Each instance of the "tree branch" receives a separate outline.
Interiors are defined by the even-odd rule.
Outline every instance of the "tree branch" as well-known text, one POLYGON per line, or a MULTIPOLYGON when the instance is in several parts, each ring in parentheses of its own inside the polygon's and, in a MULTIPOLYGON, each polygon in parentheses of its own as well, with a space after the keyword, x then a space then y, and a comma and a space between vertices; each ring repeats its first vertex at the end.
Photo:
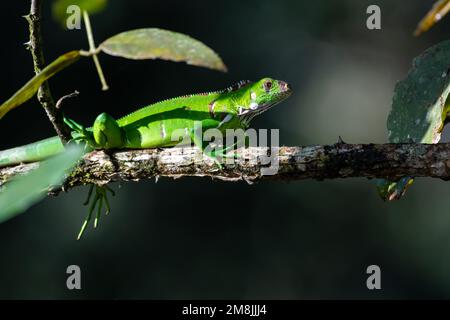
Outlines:
MULTIPOLYGON (((29 24, 30 40, 28 44, 28 47, 31 52, 33 60, 35 74, 38 74, 44 68, 45 63, 42 45, 41 26, 41 18, 42 0, 31 0, 30 13, 25 17, 29 24)), ((60 137, 63 143, 65 143, 70 140, 70 129, 64 124, 62 112, 56 108, 49 86, 47 81, 42 84, 39 90, 37 96, 39 102, 45 110, 47 115, 59 137, 60 137)))
MULTIPOLYGON (((95 183, 100 185, 115 181, 136 181, 161 176, 175 178, 186 176, 209 177, 226 181, 236 181, 243 180, 250 183, 260 180, 292 180, 313 179, 317 180, 356 177, 397 179, 403 176, 440 178, 446 180, 450 179, 450 143, 434 144, 352 144, 338 143, 333 145, 301 147, 280 147, 278 156, 279 168, 275 175, 261 175, 261 168, 266 168, 270 165, 255 162, 258 156, 267 154, 268 148, 255 147, 239 151, 241 156, 234 164, 224 165, 222 172, 210 158, 203 158, 200 151, 193 147, 116 151, 109 154, 104 151, 95 151, 87 154, 82 162, 70 175, 63 186, 64 191, 79 185, 95 183)), ((37 167, 38 162, 0 169, 0 186, 17 174, 22 174, 37 167)))

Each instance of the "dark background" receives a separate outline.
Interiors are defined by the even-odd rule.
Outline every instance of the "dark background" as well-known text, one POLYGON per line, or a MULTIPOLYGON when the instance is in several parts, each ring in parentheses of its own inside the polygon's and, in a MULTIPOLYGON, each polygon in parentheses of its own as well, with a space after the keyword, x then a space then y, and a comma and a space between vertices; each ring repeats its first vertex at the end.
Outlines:
MULTIPOLYGON (((96 231, 89 229, 84 239, 77 242, 75 238, 87 210, 82 206, 87 190, 81 187, 55 198, 48 198, 16 218, 0 225, 0 298, 259 298, 282 299, 323 298, 450 298, 450 183, 431 179, 418 179, 405 198, 398 202, 384 203, 379 199, 372 181, 357 179, 325 181, 266 182, 250 186, 245 183, 226 183, 197 178, 173 180, 161 178, 157 184, 153 181, 114 185, 118 195, 110 200, 113 210, 96 231), (80 265, 82 272, 82 291, 66 290, 66 267, 72 264, 80 265), (366 267, 372 264, 380 265, 382 274, 382 291, 369 291, 366 287, 366 267)), ((111 89, 103 93, 92 61, 80 61, 50 81, 55 98, 78 89, 82 95, 65 105, 66 112, 79 122, 90 125, 98 113, 105 111, 117 117, 160 99, 188 93, 222 88, 242 79, 256 79, 268 76, 288 81, 295 92, 290 99, 254 121, 254 128, 280 128, 281 145, 332 144, 341 135, 348 143, 385 142, 387 138, 385 124, 395 83, 406 75, 413 58, 428 47, 449 37, 450 17, 420 38, 412 38, 412 31, 434 1, 297 0, 269 1, 124 1, 114 0, 103 13, 90 17, 97 43, 122 31, 144 27, 158 27, 185 33, 202 41, 218 52, 231 70, 226 74, 166 61, 133 61, 101 55, 100 59, 111 89), (366 28, 366 7, 377 3, 382 9, 382 30, 370 31, 366 28)), ((29 11, 29 1, 6 1, 0 25, 2 73, 0 100, 4 101, 33 75, 31 55, 23 45, 28 39, 27 23, 21 16, 29 11)), ((2 119, 0 130, 0 150, 27 143, 55 134, 35 98, 2 119)), ((51 16, 50 1, 45 1, 43 32, 47 62, 70 50, 88 47, 84 30, 64 31, 51 16)))

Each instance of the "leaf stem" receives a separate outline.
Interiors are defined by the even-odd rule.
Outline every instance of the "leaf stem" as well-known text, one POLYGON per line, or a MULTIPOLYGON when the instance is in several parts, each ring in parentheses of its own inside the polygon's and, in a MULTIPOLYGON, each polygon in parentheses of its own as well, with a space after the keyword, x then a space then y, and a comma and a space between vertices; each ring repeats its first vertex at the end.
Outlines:
POLYGON ((90 20, 88 13, 84 9, 83 14, 83 19, 85 24, 89 45, 89 49, 92 54, 92 57, 98 73, 102 86, 102 90, 106 91, 110 88, 109 87, 107 83, 101 66, 97 55, 98 51, 95 46, 90 20))

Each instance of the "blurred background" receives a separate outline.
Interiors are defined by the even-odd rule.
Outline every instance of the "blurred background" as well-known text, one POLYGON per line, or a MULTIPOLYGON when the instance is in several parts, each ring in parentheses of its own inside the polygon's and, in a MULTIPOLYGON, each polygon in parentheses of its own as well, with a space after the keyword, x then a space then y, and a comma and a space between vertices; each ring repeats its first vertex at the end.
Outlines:
MULTIPOLYGON (((82 205, 88 188, 78 188, 55 198, 48 198, 16 218, 0 225, 0 298, 130 298, 145 299, 247 298, 252 299, 381 298, 450 298, 450 183, 431 179, 418 179, 402 201, 385 203, 378 198, 373 181, 358 179, 325 181, 265 182, 253 185, 221 182, 198 178, 172 180, 161 178, 157 184, 152 180, 113 186, 118 195, 110 199, 112 211, 94 232, 90 227, 81 242, 75 239, 86 213, 82 205), (73 264, 79 265, 82 272, 82 290, 69 291, 66 287, 66 267, 73 264), (380 265, 382 290, 369 291, 366 287, 366 267, 372 264, 380 265)), ((293 97, 252 122, 255 128, 279 128, 281 145, 333 144, 341 135, 347 143, 387 142, 386 122, 395 83, 405 77, 413 58, 432 45, 447 39, 450 32, 450 18, 445 19, 421 37, 413 38, 412 31, 435 1, 339 0, 168 1, 113 0, 101 14, 90 16, 97 43, 122 31, 145 27, 159 27, 184 33, 202 41, 220 54, 230 71, 226 74, 166 61, 133 61, 101 55, 100 60, 111 89, 103 93, 92 61, 87 59, 70 67, 49 82, 55 99, 77 89, 82 94, 65 105, 66 112, 77 121, 90 126, 98 113, 105 111, 117 117, 161 99, 189 93, 223 88, 241 79, 255 80, 267 76, 288 81, 294 90, 293 97), (372 3, 381 7, 382 30, 366 29, 366 9, 372 3)), ((28 41, 28 25, 22 17, 29 12, 29 1, 7 1, 1 23, 3 76, 0 91, 0 100, 5 100, 33 76, 32 57, 23 44, 28 41)), ((55 135, 36 98, 2 118, 0 130, 0 150, 55 135)), ((64 31, 51 15, 51 1, 45 1, 43 32, 46 60, 50 61, 66 51, 88 47, 84 30, 64 31)))

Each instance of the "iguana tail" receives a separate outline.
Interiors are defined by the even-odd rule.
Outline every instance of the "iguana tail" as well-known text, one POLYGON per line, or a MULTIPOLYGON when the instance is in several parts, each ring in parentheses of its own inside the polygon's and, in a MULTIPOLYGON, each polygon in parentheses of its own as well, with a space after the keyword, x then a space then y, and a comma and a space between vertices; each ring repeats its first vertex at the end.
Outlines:
POLYGON ((58 137, 56 136, 52 137, 26 145, 5 150, 0 152, 0 167, 3 167, 11 165, 18 164, 24 162, 31 162, 35 161, 42 160, 58 153, 62 152, 64 149, 63 145, 58 137))
POLYGON ((412 184, 414 179, 410 177, 404 177, 399 180, 394 182, 382 179, 377 180, 377 186, 378 192, 382 199, 386 201, 399 200, 405 193, 408 187, 412 184))

